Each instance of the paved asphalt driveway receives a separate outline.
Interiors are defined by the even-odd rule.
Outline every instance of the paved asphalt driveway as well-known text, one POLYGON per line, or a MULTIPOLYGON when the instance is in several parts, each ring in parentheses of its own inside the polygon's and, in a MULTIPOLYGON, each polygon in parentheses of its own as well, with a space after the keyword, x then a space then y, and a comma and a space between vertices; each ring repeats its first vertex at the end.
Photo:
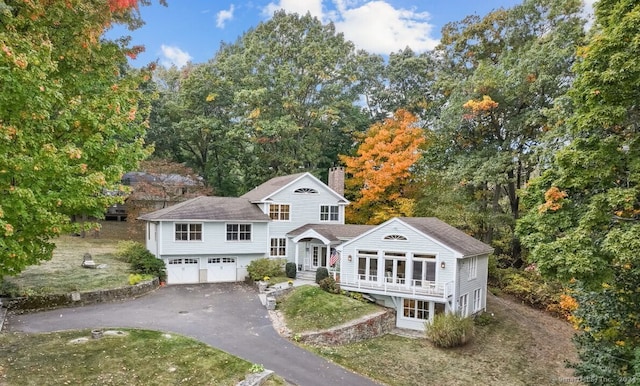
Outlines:
POLYGON ((268 369, 272 370, 292 383, 303 386, 360 386, 370 386, 378 384, 335 365, 295 345, 279 336, 272 325, 266 309, 262 306, 254 289, 240 283, 169 286, 161 288, 140 298, 119 302, 56 310, 19 315, 9 315, 4 328, 9 331, 40 332, 87 328, 109 328, 126 327, 150 329, 178 333, 188 336, 252 362, 262 364, 268 369))

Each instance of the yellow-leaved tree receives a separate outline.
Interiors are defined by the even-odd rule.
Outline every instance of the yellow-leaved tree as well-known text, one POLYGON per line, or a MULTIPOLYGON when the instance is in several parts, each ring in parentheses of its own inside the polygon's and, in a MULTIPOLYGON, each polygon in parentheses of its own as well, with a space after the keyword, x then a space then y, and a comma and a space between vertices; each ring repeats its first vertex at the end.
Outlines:
POLYGON ((417 123, 417 118, 408 111, 400 109, 392 117, 371 126, 362 139, 355 156, 340 156, 341 161, 345 164, 348 177, 346 181, 347 193, 353 202, 347 209, 346 216, 349 223, 377 224, 397 216, 412 216, 414 205, 414 190, 412 184, 413 167, 420 157, 426 142, 425 133, 417 123))

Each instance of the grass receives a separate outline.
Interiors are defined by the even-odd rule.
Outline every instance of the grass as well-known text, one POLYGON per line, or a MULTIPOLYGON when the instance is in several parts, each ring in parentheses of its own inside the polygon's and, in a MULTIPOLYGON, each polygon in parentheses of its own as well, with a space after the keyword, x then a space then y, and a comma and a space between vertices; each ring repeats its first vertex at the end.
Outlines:
MULTIPOLYGON (((441 385, 474 385, 478 384, 511 385, 561 384, 562 377, 567 376, 563 369, 564 364, 551 357, 538 357, 530 348, 538 344, 524 327, 507 315, 498 313, 488 322, 486 318, 475 326, 475 338, 465 346, 451 349, 443 349, 437 348, 425 339, 413 339, 390 334, 377 338, 347 345, 326 347, 320 346, 304 346, 308 349, 355 372, 365 375, 390 386, 401 386, 420 385, 430 383, 441 385)), ((554 347, 557 352, 565 347, 554 347)))
POLYGON ((278 302, 278 308, 284 316, 288 328, 294 333, 327 329, 350 321, 379 310, 377 306, 350 298, 346 296, 327 293, 316 286, 302 286, 295 288, 278 302))
POLYGON ((130 265, 116 259, 114 254, 118 240, 91 237, 83 238, 71 236, 61 236, 55 240, 56 246, 51 260, 29 267, 15 277, 5 277, 0 292, 6 295, 16 296, 66 293, 74 291, 83 291, 116 288, 129 285, 128 278, 130 271, 130 265), (105 264, 105 268, 90 269, 81 267, 84 253, 90 253, 96 265, 105 264))
MULTIPOLYGON (((90 329, 42 334, 0 334, 0 345, 3 349, 3 354, 0 358, 0 378, 2 384, 15 385, 74 385, 78 384, 95 385, 179 385, 235 385, 251 372, 251 363, 186 337, 154 331, 122 329, 118 335, 105 335, 100 339, 90 339, 90 329)), ((281 378, 274 377, 265 384, 273 386, 286 384, 281 378)))

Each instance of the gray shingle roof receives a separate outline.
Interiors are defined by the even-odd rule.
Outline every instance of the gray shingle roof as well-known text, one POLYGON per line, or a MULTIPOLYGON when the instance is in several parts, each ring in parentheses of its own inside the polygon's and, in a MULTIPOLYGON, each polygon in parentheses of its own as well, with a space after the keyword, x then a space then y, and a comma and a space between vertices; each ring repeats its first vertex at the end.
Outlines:
POLYGON ((343 241, 356 237, 374 228, 376 226, 370 225, 340 224, 306 224, 289 232, 287 235, 294 237, 299 235, 308 230, 312 229, 332 242, 343 241))
POLYGON ((139 219, 151 221, 164 220, 198 220, 221 221, 270 221, 269 216, 263 213, 260 209, 245 198, 220 197, 206 196, 200 196, 157 211, 140 216, 139 219))
POLYGON ((398 219, 427 235, 444 244, 450 248, 461 253, 464 256, 469 256, 492 253, 494 248, 478 240, 458 229, 436 218, 430 217, 402 217, 398 219))
POLYGON ((290 183, 307 173, 297 173, 297 174, 275 177, 269 180, 250 191, 240 197, 253 202, 261 200, 276 192, 290 183))

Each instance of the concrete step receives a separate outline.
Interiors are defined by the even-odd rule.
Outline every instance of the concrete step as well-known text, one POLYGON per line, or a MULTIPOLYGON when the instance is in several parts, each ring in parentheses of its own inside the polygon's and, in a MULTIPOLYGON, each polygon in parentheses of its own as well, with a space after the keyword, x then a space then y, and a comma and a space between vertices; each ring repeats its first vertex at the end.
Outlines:
POLYGON ((311 281, 315 281, 316 273, 313 271, 298 271, 296 277, 296 279, 311 281))

